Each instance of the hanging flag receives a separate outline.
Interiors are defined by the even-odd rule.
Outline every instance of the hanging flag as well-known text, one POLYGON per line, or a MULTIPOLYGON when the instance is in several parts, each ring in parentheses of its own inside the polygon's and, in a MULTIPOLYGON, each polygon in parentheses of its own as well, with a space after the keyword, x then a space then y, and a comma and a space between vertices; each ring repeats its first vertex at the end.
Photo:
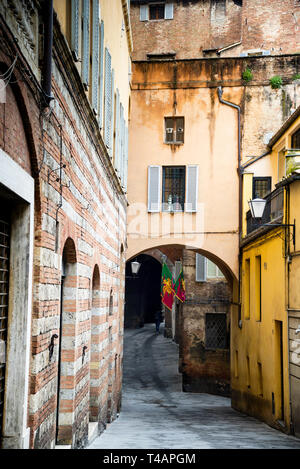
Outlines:
POLYGON ((186 301, 185 300, 185 284, 183 271, 182 269, 175 283, 175 296, 182 302, 186 301))
POLYGON ((162 269, 161 290, 162 303, 169 309, 172 310, 173 301, 175 292, 174 291, 174 281, 171 273, 166 264, 164 262, 162 269))

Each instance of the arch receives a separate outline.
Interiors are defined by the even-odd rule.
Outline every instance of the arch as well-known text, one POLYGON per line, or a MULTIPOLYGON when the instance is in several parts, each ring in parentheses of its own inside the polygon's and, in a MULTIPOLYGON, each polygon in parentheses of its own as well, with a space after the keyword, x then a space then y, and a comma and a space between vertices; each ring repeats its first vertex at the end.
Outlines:
POLYGON ((183 250, 184 249, 188 249, 203 255, 209 259, 217 265, 220 269, 224 275, 226 279, 231 286, 232 287, 234 283, 238 281, 237 277, 230 266, 229 266, 227 262, 214 253, 198 247, 185 245, 186 244, 171 244, 167 245, 161 244, 152 245, 147 248, 142 250, 142 251, 131 253, 127 260, 127 262, 142 254, 146 253, 150 250, 159 249, 163 254, 166 249, 170 250, 170 248, 174 248, 183 250))
POLYGON ((56 443, 61 445, 73 443, 73 425, 75 417, 75 395, 76 375, 75 370, 76 366, 76 352, 75 348, 76 340, 77 287, 77 258, 75 244, 72 238, 67 238, 62 250, 61 269, 61 286, 60 309, 59 343, 58 358, 57 400, 56 433, 56 443))
POLYGON ((102 362, 100 354, 101 350, 101 338, 99 329, 101 325, 100 294, 100 271, 98 265, 96 264, 93 270, 91 294, 91 325, 90 354, 90 383, 89 388, 90 392, 89 409, 89 422, 98 422, 100 409, 100 388, 99 383, 101 376, 101 362, 102 362))
MULTIPOLYGON (((12 91, 22 122, 25 134, 26 143, 29 151, 30 165, 30 173, 35 181, 35 216, 39 223, 41 222, 41 190, 39 174, 39 161, 38 157, 39 153, 39 135, 35 130, 39 128, 42 133, 41 123, 38 122, 39 108, 35 101, 31 103, 27 93, 27 86, 26 81, 29 77, 24 77, 22 73, 18 70, 18 61, 11 75, 10 82, 8 86, 12 91), (36 106, 36 112, 33 112, 33 106, 36 106)), ((0 52, 0 74, 3 74, 11 64, 6 64, 7 58, 4 54, 0 52)), ((14 159, 14 154, 7 153, 14 159)))

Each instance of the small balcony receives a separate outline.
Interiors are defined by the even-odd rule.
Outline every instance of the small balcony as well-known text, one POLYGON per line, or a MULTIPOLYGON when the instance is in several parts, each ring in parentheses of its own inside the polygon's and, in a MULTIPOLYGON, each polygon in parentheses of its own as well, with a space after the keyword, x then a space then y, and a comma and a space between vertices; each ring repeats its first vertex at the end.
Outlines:
POLYGON ((247 224, 247 235, 258 229, 263 225, 267 223, 271 223, 276 221, 278 223, 282 222, 283 214, 284 194, 283 187, 276 189, 270 193, 265 197, 266 203, 265 209, 263 215, 263 217, 259 220, 252 218, 250 209, 246 214, 247 224))

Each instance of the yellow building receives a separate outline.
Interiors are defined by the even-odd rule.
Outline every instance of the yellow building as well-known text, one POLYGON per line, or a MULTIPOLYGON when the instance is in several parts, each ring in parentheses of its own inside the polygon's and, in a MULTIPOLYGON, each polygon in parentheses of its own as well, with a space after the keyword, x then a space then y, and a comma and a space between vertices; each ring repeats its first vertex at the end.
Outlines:
POLYGON ((284 431, 300 436, 300 408, 299 404, 300 390, 300 335, 297 340, 300 321, 300 296, 298 286, 300 277, 299 242, 300 173, 297 168, 300 155, 300 107, 292 115, 272 138, 269 142, 269 152, 246 163, 243 168, 243 238, 241 244, 241 313, 232 324, 232 342, 234 346, 232 361, 232 404, 236 409, 248 413, 265 421, 269 424, 284 431), (265 208, 261 218, 252 218, 247 202, 256 198, 266 199, 265 208))

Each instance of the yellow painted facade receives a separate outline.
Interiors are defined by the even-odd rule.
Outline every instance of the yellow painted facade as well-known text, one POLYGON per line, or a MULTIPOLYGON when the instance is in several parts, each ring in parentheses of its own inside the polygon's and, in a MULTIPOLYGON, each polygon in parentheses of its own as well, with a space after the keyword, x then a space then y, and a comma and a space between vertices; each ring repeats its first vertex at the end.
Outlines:
POLYGON ((247 166, 243 176, 243 237, 241 251, 242 258, 241 271, 241 311, 239 320, 232 323, 232 403, 233 407, 263 420, 276 428, 299 435, 300 427, 300 408, 299 404, 300 388, 300 338, 297 338, 296 329, 300 323, 300 295, 299 291, 300 271, 299 245, 300 231, 298 226, 300 199, 300 174, 289 171, 288 155, 297 153, 294 148, 292 153, 292 136, 300 127, 300 113, 298 108, 288 121, 270 141, 270 153, 252 164, 247 166), (271 177, 271 195, 270 210, 271 216, 261 223, 269 223, 290 225, 296 223, 294 247, 292 226, 258 226, 253 229, 247 227, 246 213, 249 209, 247 202, 255 196, 252 192, 253 177, 266 177, 271 177), (282 210, 275 212, 274 206, 282 210), (275 220, 274 212, 279 216, 275 220), (275 196, 281 192, 281 197, 275 196))

